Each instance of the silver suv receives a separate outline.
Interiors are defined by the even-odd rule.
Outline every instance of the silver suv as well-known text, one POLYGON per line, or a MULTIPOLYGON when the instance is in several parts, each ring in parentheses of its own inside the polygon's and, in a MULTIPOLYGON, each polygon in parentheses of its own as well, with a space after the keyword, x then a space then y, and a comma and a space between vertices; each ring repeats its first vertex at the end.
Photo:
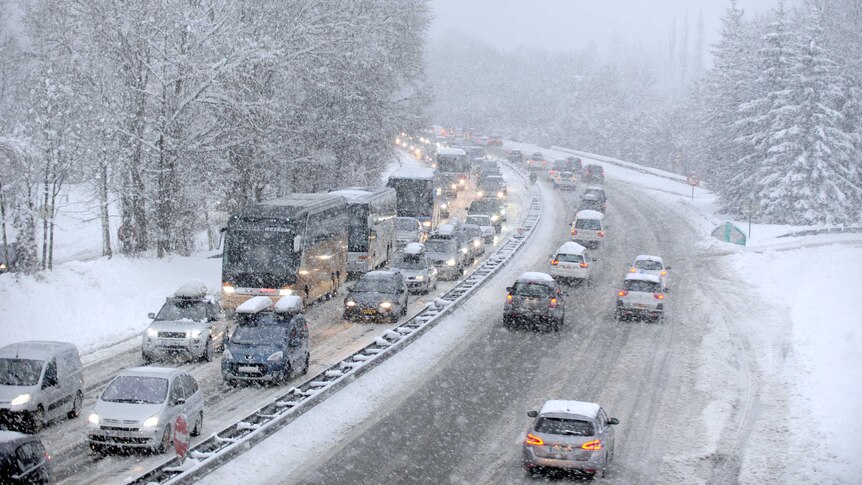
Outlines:
POLYGON ((618 321, 629 317, 642 318, 648 318, 658 322, 662 320, 664 313, 665 294, 669 289, 663 288, 660 276, 646 273, 627 273, 623 282, 623 288, 617 291, 616 310, 615 314, 618 321))
POLYGON ((505 327, 525 326, 536 329, 541 327, 549 331, 557 331, 564 324, 565 316, 565 306, 564 295, 558 283, 548 274, 537 272, 526 272, 521 275, 512 286, 507 288, 508 292, 504 306, 503 322, 505 327))

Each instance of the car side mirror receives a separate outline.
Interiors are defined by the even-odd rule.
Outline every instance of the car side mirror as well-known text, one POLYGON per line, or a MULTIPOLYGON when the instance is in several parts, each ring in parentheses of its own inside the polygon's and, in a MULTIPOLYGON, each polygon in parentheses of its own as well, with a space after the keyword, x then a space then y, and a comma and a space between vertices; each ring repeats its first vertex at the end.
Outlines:
POLYGON ((664 269, 666 270, 670 270, 671 268, 670 266, 666 266, 664 269))
POLYGON ((538 412, 534 410, 532 410, 527 413, 528 418, 529 417, 534 418, 538 416, 538 412))
POLYGON ((617 425, 619 424, 619 420, 617 418, 613 418, 613 417, 608 420, 607 424, 612 425, 617 425))
POLYGON ((157 314, 150 312, 152 313, 148 313, 148 318, 151 319, 155 319, 156 315, 157 314))
POLYGON ((669 287, 665 287, 664 290, 665 294, 666 293, 670 292, 670 288, 669 287))
POLYGON ((513 291, 513 287, 507 287, 506 290, 508 293, 512 293, 513 291))

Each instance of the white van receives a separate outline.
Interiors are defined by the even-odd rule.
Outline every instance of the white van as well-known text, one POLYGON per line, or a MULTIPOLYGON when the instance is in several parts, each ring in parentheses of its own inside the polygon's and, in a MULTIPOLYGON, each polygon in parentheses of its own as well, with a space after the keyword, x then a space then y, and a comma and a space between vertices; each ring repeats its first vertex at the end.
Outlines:
POLYGON ((591 274, 591 267, 590 262, 594 262, 596 258, 590 258, 584 247, 577 243, 569 241, 563 244, 550 259, 548 272, 553 278, 559 282, 569 282, 576 281, 589 283, 591 274))
POLYGON ((604 215, 600 212, 593 210, 582 210, 576 213, 571 229, 571 240, 584 246, 590 248, 596 248, 605 240, 605 234, 603 222, 604 215))
POLYGON ((34 433, 40 431, 44 425, 64 415, 70 419, 80 416, 83 400, 83 369, 76 346, 70 343, 43 341, 28 341, 8 345, 0 349, 0 420, 13 427, 23 429, 34 433))

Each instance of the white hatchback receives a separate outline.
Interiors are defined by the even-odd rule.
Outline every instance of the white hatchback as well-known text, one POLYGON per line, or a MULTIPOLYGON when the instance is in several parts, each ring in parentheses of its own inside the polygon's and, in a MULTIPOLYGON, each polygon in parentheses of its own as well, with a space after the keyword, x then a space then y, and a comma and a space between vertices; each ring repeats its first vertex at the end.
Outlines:
POLYGON ((667 289, 663 288, 659 276, 641 273, 627 273, 623 282, 623 288, 617 291, 615 315, 618 320, 626 319, 630 317, 639 318, 648 318, 658 322, 662 320, 664 312, 665 293, 667 289))
POLYGON ((590 258, 584 247, 577 243, 569 241, 563 244, 552 257, 549 263, 548 273, 556 280, 562 282, 569 282, 576 281, 589 283, 591 274, 591 267, 590 262, 596 262, 595 258, 590 258))
POLYGON ((667 287, 668 270, 669 271, 671 267, 665 265, 662 258, 658 256, 648 255, 638 255, 635 259, 630 269, 630 273, 634 273, 651 274, 657 276, 661 279, 661 284, 663 288, 667 287))
POLYGON ((571 240, 587 247, 594 248, 598 247, 605 239, 605 230, 603 222, 604 216, 602 213, 594 210, 582 210, 576 213, 571 229, 571 240))

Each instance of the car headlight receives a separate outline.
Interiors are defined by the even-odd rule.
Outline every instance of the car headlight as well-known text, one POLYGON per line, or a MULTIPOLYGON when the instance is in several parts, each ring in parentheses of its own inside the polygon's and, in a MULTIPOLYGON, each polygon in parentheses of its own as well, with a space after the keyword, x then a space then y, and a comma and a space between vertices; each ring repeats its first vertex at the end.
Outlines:
POLYGON ((200 329, 195 329, 190 331, 190 337, 194 339, 196 339, 200 337, 202 332, 200 329))
POLYGON ((288 296, 293 295, 294 291, 293 290, 288 288, 289 289, 280 289, 279 291, 279 295, 282 296, 288 296))
POLYGON ((233 360, 233 357, 229 349, 225 348, 223 354, 223 360, 233 360))
POLYGON ((5 263, 0 263, 0 270, 5 270, 7 266, 6 265, 5 263))
POLYGON ((485 196, 484 195, 483 191, 478 191, 477 193, 477 197, 481 198, 481 197, 485 196))
POLYGON ((451 189, 455 190, 458 187, 457 184, 451 184, 451 189))
POLYGON ((481 246, 482 242, 479 240, 474 240, 473 242, 473 246, 477 248, 481 246))
POLYGON ((499 220, 499 216, 495 215, 492 215, 490 219, 493 222, 495 222, 499 220))
POLYGON ((148 418, 143 422, 142 427, 147 428, 155 428, 159 423, 159 417, 160 416, 156 415, 148 418))
POLYGON ((93 425, 99 425, 100 421, 100 417, 95 413, 91 413, 88 418, 88 422, 93 425))
POLYGON ((154 328, 148 327, 146 330, 146 335, 149 337, 157 337, 158 333, 158 331, 154 328))
POLYGON ((225 294, 234 294, 235 292, 235 287, 234 287, 230 285, 223 285, 222 289, 225 294))
POLYGON ((385 309, 389 309, 392 307, 392 303, 387 301, 385 301, 380 304, 380 307, 385 309))
POLYGON ((456 261, 454 258, 452 259, 451 259, 446 262, 447 266, 455 266, 457 262, 456 261))
POLYGON ((506 210, 504 209, 500 209, 500 211, 499 211, 501 215, 506 215, 506 210))
POLYGON ((443 202, 440 206, 440 208, 444 210, 447 209, 448 209, 448 204, 444 203, 443 202))
POLYGON ((463 186, 464 185, 466 185, 466 180, 463 180, 463 179, 459 181, 459 184, 463 186))
POLYGON ((283 352, 281 351, 277 351, 269 356, 266 361, 277 361, 282 360, 283 356, 283 352))
POLYGON ((469 249, 465 247, 462 247, 461 250, 462 254, 467 254, 469 251, 469 249))
POLYGON ((31 399, 31 395, 27 393, 19 395, 10 401, 10 404, 14 406, 22 405, 28 403, 31 399))
POLYGON ((356 302, 353 300, 349 300, 345 302, 345 303, 347 307, 352 307, 356 305, 356 302))
POLYGON ((503 198, 505 194, 502 192, 498 192, 497 195, 498 198, 503 198))

